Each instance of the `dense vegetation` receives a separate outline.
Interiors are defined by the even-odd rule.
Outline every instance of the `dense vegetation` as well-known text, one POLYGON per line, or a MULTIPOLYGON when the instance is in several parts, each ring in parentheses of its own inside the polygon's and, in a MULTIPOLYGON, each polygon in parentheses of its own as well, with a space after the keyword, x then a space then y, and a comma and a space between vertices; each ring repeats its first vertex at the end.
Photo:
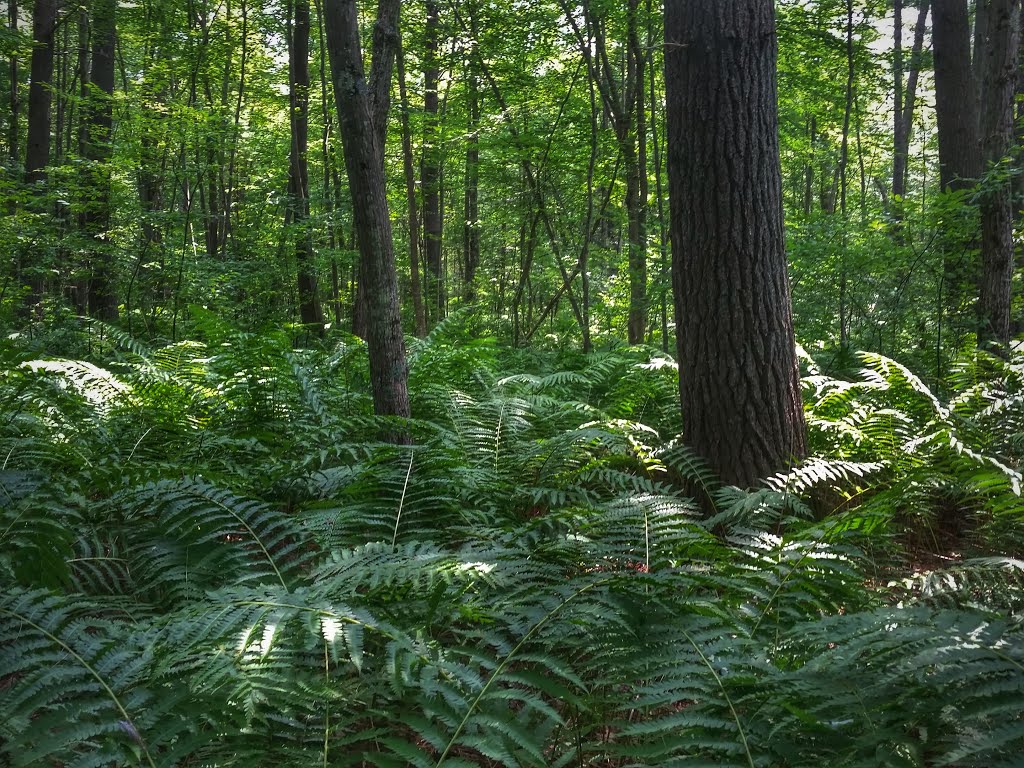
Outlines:
MULTIPOLYGON (((609 2, 163 0, 11 3, 0 51, 6 58, 0 244, 0 766, 815 766, 1012 768, 1024 753, 1024 352, 1018 343, 1021 273, 1012 260, 1021 204, 1019 149, 999 131, 1013 111, 1020 2, 789 0, 777 3, 779 96, 762 112, 780 128, 749 135, 772 162, 727 145, 723 158, 758 180, 780 174, 778 215, 758 207, 753 231, 775 233, 777 293, 768 300, 745 284, 764 263, 739 252, 739 276, 717 284, 736 318, 758 301, 788 325, 791 285, 799 370, 798 447, 756 483, 724 482, 751 467, 714 467, 692 441, 698 411, 733 455, 746 455, 717 400, 680 408, 680 377, 739 369, 757 389, 767 374, 725 354, 680 371, 695 304, 681 300, 680 266, 701 259, 678 241, 679 197, 702 182, 740 201, 737 176, 680 172, 680 106, 696 104, 700 82, 672 99, 673 20, 699 43, 732 4, 692 0, 609 2), (375 308, 385 305, 394 288, 394 371, 408 367, 408 418, 381 406, 375 308), (347 94, 341 84, 361 69, 360 31, 370 87, 347 94), (982 136, 949 134, 951 104, 982 136)), ((703 195, 687 199, 691 227, 708 253, 722 241, 698 223, 726 219, 703 195)), ((729 144, 729 120, 705 134, 691 109, 687 149, 729 144)), ((702 62, 725 82, 752 103, 753 73, 702 62)), ((775 88, 774 36, 763 36, 761 81, 775 88)), ((765 0, 728 0, 733 4, 772 18, 765 0)), ((751 346, 767 348, 762 329, 742 329, 751 346)))
POLYGON ((1021 450, 1024 363, 985 358, 959 369, 956 394, 941 401, 904 366, 866 354, 861 372, 847 380, 821 375, 809 360, 804 381, 814 457, 753 492, 720 486, 676 440, 675 369, 667 358, 642 348, 620 347, 588 356, 502 350, 468 318, 453 317, 412 348, 415 447, 380 444, 368 399, 364 348, 356 339, 339 340, 326 351, 295 351, 285 335, 243 333, 201 313, 192 340, 151 349, 101 325, 68 339, 107 363, 39 357, 26 341, 4 344, 2 574, 3 753, 11 764, 406 765, 812 765, 1017 765, 1024 738, 1024 632, 1019 621, 1024 565, 1005 555, 1021 551, 1020 474, 1006 462, 1021 450), (679 489, 681 477, 708 484, 716 502, 709 519, 679 489))

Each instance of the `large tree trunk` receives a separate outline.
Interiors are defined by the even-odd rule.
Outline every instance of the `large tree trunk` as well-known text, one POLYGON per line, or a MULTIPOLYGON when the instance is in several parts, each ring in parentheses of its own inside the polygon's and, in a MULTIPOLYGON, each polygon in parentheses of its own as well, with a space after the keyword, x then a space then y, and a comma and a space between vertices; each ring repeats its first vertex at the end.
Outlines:
POLYGON ((749 488, 760 479, 783 470, 805 454, 806 445, 784 244, 776 82, 776 35, 772 0, 739 0, 711 3, 701 0, 677 0, 666 4, 666 69, 669 183, 677 337, 685 442, 727 482, 749 488))
MULTIPOLYGON (((353 215, 360 255, 360 280, 364 283, 368 315, 367 339, 374 406, 376 414, 409 417, 410 409, 407 389, 408 371, 401 325, 391 226, 388 210, 383 165, 383 128, 374 122, 375 106, 363 67, 356 0, 325 0, 324 11, 339 124, 350 188, 358 193, 353 195, 353 215)), ((394 44, 374 46, 373 77, 389 82, 394 59, 394 44)), ((378 27, 383 39, 397 39, 397 29, 382 30, 382 18, 397 18, 399 0, 382 0, 378 13, 378 27)))
POLYGON ((89 197, 81 217, 82 230, 93 240, 90 262, 88 294, 88 308, 91 315, 106 320, 117 320, 118 306, 115 291, 114 256, 109 238, 111 203, 112 110, 115 73, 115 19, 117 0, 96 0, 93 6, 91 88, 86 104, 84 156, 88 163, 87 180, 87 193, 89 197))
MULTIPOLYGON (((1020 0, 979 0, 979 6, 985 4, 987 12, 984 39, 978 44, 982 59, 977 65, 982 72, 981 125, 982 152, 984 161, 991 166, 998 164, 1009 156, 1013 142, 1014 108, 1020 38, 1020 0)), ((1012 182, 1008 175, 998 171, 984 186, 981 198, 982 237, 981 244, 983 270, 980 289, 980 318, 979 341, 991 341, 999 344, 1004 352, 1010 340, 1010 312, 1013 269, 1013 215, 1012 182)))
POLYGON ((308 0, 295 0, 291 39, 291 76, 290 88, 291 142, 289 182, 291 221, 295 234, 295 255, 297 274, 300 320, 304 325, 322 327, 324 318, 319 297, 311 233, 309 225, 308 127, 310 7, 308 0))
POLYGON ((442 254, 443 221, 441 211, 441 162, 439 140, 439 97, 438 93, 439 77, 438 49, 439 43, 439 2, 435 0, 426 0, 426 22, 424 46, 424 139, 421 164, 421 185, 423 197, 423 216, 424 246, 427 277, 427 298, 433 321, 437 322, 444 317, 446 304, 442 254))

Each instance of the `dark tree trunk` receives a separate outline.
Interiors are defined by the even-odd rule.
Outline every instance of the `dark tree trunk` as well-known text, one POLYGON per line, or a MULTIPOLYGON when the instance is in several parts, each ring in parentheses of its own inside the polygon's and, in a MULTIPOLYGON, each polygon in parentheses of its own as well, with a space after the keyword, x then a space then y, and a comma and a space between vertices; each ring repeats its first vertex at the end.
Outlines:
MULTIPOLYGON (((368 318, 367 337, 374 406, 376 414, 409 417, 410 411, 407 387, 408 371, 401 325, 391 226, 388 210, 383 166, 382 127, 374 122, 375 104, 364 72, 356 0, 325 0, 324 11, 339 125, 350 188, 359 192, 353 195, 353 215, 360 255, 360 281, 364 284, 368 318)), ((378 13, 378 29, 384 42, 374 46, 373 76, 389 83, 398 31, 393 27, 382 30, 382 18, 397 18, 399 0, 382 0, 378 13)))
MULTIPOLYGON (((970 189, 981 174, 977 90, 971 60, 971 33, 967 0, 932 0, 936 117, 938 134, 941 189, 952 192, 970 189)), ((964 308, 976 293, 977 277, 970 247, 976 242, 974 237, 963 238, 949 233, 943 237, 944 262, 939 301, 940 311, 938 337, 951 336, 953 349, 961 344, 965 332, 973 329, 974 321, 965 318, 964 308), (945 314, 948 309, 952 334, 944 333, 945 314)), ((936 343, 936 376, 941 379, 944 367, 941 343, 936 343)))
POLYGON ((468 9, 471 37, 467 59, 467 87, 468 111, 467 140, 465 162, 463 257, 464 298, 467 303, 475 301, 475 279, 480 260, 479 179, 479 135, 480 109, 479 78, 476 49, 479 30, 476 4, 470 3, 468 9))
POLYGON ((404 49, 400 43, 396 58, 398 73, 403 156, 403 166, 406 191, 408 223, 411 289, 414 311, 415 334, 422 339, 427 333, 426 318, 422 290, 419 247, 420 230, 412 143, 409 116, 409 108, 404 61, 404 49))
MULTIPOLYGON (((34 209, 40 214, 45 211, 46 192, 42 183, 45 179, 45 169, 49 162, 51 141, 51 97, 53 81, 56 19, 56 0, 35 0, 33 16, 33 34, 34 46, 31 58, 31 77, 28 104, 28 134, 25 167, 26 181, 33 186, 34 209)), ((39 307, 44 288, 41 265, 33 264, 28 277, 30 289, 27 305, 31 307, 39 307)))
POLYGON ((666 4, 666 69, 669 184, 674 287, 685 442, 728 483, 749 488, 760 479, 783 470, 806 453, 806 432, 800 393, 784 242, 776 83, 776 36, 772 0, 740 0, 712 4, 701 0, 678 0, 666 4))
POLYGON ((319 296, 309 220, 308 131, 310 9, 308 0, 295 0, 290 49, 291 76, 290 88, 291 142, 289 183, 291 220, 294 231, 300 318, 301 324, 322 328, 324 318, 319 296))
POLYGON ((849 221, 847 217, 848 213, 848 186, 849 142, 852 112, 854 105, 856 78, 854 36, 854 7, 853 0, 847 0, 846 6, 847 14, 846 37, 847 71, 846 96, 840 150, 839 164, 837 171, 840 212, 843 219, 842 230, 842 249, 839 279, 839 326, 840 350, 845 354, 849 344, 849 278, 847 260, 849 221))
POLYGON ((115 19, 117 0, 98 0, 93 4, 91 87, 86 103, 84 156, 87 162, 87 199, 81 218, 82 229, 93 241, 89 268, 88 307, 90 314, 104 320, 116 320, 118 316, 118 305, 115 292, 114 256, 108 237, 111 213, 111 197, 112 114, 115 73, 115 19))
MULTIPOLYGON (((8 125, 8 149, 10 166, 12 169, 17 167, 20 161, 20 99, 19 84, 20 76, 18 55, 16 49, 12 46, 8 64, 9 68, 9 105, 10 117, 8 125)), ((17 0, 8 0, 8 24, 12 35, 17 34, 19 13, 17 0)))
MULTIPOLYGON (((979 6, 985 4, 987 13, 985 39, 978 45, 982 55, 978 66, 982 72, 981 133, 983 159, 991 168, 1008 158, 1012 148, 1014 125, 1014 107, 1020 39, 1020 0, 979 0, 979 6)), ((985 184, 981 198, 982 238, 982 276, 980 290, 980 320, 979 341, 995 341, 1005 351, 1010 339, 1010 313, 1013 270, 1013 216, 1012 181, 1006 174, 999 171, 985 184)))
POLYGON ((435 323, 444 317, 445 301, 442 255, 443 222, 441 212, 441 177, 439 135, 439 99, 438 95, 439 73, 438 51, 439 43, 439 2, 435 0, 426 0, 426 23, 424 45, 424 138, 421 166, 421 185, 423 197, 423 216, 424 246, 427 277, 427 306, 432 308, 431 318, 435 323))
POLYGON ((635 156, 632 151, 626 153, 627 187, 626 201, 628 228, 628 249, 630 296, 627 336, 630 344, 644 343, 647 323, 647 206, 648 190, 646 146, 646 120, 643 96, 645 76, 644 68, 646 56, 639 39, 638 18, 638 0, 629 0, 627 12, 628 16, 627 77, 624 97, 629 101, 624 112, 632 112, 632 119, 627 119, 633 136, 624 137, 623 146, 635 147, 635 156))
POLYGON ((980 174, 980 161, 975 90, 971 62, 971 39, 967 0, 933 0, 933 38, 936 102, 936 115, 938 131, 941 187, 945 190, 965 189, 971 186, 980 174))
POLYGON ((51 136, 51 111, 54 64, 56 18, 56 0, 36 0, 34 5, 33 22, 33 32, 34 46, 31 59, 31 79, 28 103, 28 141, 25 166, 26 179, 30 184, 43 180, 45 176, 44 168, 49 164, 51 136))

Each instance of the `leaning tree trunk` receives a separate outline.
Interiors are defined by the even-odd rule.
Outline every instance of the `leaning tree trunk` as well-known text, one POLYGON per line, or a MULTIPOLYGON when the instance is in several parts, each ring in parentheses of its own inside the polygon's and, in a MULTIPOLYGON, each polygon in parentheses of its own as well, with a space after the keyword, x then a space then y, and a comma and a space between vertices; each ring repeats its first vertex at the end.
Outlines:
POLYGON ((84 205, 81 221, 83 232, 92 239, 89 273, 88 306, 90 314, 104 320, 117 320, 118 306, 115 294, 114 256, 108 238, 111 214, 111 196, 112 114, 115 73, 115 19, 117 0, 96 0, 93 6, 91 90, 86 106, 84 156, 88 164, 87 191, 89 198, 84 205))
POLYGON ((291 142, 289 182, 291 221, 294 231, 300 318, 301 324, 322 329, 324 318, 319 297, 309 221, 308 128, 310 8, 308 0, 295 0, 291 39, 291 79, 290 88, 291 142))
MULTIPOLYGON (((383 163, 382 128, 373 121, 376 105, 364 72, 356 0, 325 0, 324 11, 339 125, 350 189, 359 191, 353 197, 353 215, 360 255, 360 279, 364 284, 368 314, 367 337, 374 408, 378 415, 410 416, 410 408, 407 388, 408 370, 401 324, 391 226, 388 210, 383 163)), ((394 48, 374 45, 374 76, 389 83, 394 59, 394 48)), ((381 30, 382 20, 390 9, 396 19, 399 0, 382 0, 378 15, 378 31, 398 38, 396 29, 381 30)))
POLYGON ((666 4, 666 99, 668 126, 668 163, 677 341, 685 442, 728 483, 746 487, 786 468, 806 451, 805 423, 801 401, 784 242, 776 83, 776 35, 772 0, 737 0, 709 3, 704 0, 678 0, 666 4))
MULTIPOLYGON (((991 167, 996 166, 1009 155, 1012 147, 1014 126, 1014 106, 1020 38, 1020 0, 988 0, 985 38, 979 46, 982 56, 978 65, 982 72, 981 136, 983 160, 991 167)), ((980 204, 982 223, 982 276, 980 290, 980 318, 979 341, 996 342, 1004 353, 1010 341, 1010 316, 1014 245, 1013 238, 1014 212, 1011 177, 998 170, 984 186, 980 204)))

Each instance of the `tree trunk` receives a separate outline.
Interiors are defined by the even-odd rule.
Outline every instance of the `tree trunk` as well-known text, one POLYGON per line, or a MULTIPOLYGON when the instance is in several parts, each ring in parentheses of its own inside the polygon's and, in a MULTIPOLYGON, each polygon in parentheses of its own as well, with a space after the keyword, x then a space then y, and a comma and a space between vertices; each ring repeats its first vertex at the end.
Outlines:
POLYGON ((464 296, 465 303, 472 303, 475 299, 475 279, 480 260, 479 179, 479 140, 480 106, 479 83, 476 48, 479 29, 476 3, 469 3, 468 10, 471 38, 466 62, 468 111, 467 140, 465 159, 463 258, 464 296))
POLYGON ((441 212, 441 177, 438 115, 439 109, 438 87, 439 79, 438 49, 439 43, 439 3, 435 0, 426 0, 426 22, 424 46, 424 138, 421 165, 421 185, 423 197, 423 220, 425 257, 427 276, 427 303, 432 309, 431 318, 435 323, 444 317, 445 291, 443 276, 442 252, 443 222, 441 212))
POLYGON ((847 73, 845 105, 838 170, 840 210, 842 220, 842 245, 839 281, 839 325, 840 351, 845 354, 849 345, 849 279, 847 263, 847 255, 849 239, 848 202, 848 183, 849 143, 851 119, 854 104, 856 77, 854 39, 854 9, 853 0, 847 0, 846 6, 847 14, 846 37, 847 73))
MULTIPOLYGON (((28 105, 28 135, 25 166, 26 182, 33 187, 33 206, 37 214, 45 213, 47 195, 43 183, 46 176, 45 169, 49 162, 51 141, 51 99, 53 81, 56 21, 56 0, 35 0, 33 15, 33 34, 34 46, 31 58, 31 76, 28 105)), ((30 265, 28 307, 40 307, 44 289, 42 264, 30 265)))
POLYGON ((941 186, 945 190, 965 189, 971 186, 980 174, 980 163, 975 91, 972 71, 970 29, 967 0, 933 0, 933 38, 936 102, 941 186))
POLYGON ((1011 177, 996 166, 1007 158, 1012 148, 1014 123, 1014 107, 1020 38, 1020 0, 978 0, 987 6, 986 35, 980 46, 982 60, 978 64, 984 74, 980 79, 982 84, 981 135, 983 159, 995 172, 984 185, 981 200, 982 235, 981 246, 983 270, 980 291, 980 318, 979 341, 996 342, 1004 353, 1010 340, 1010 313, 1013 270, 1013 206, 1011 177))
POLYGON ((582 5, 586 34, 577 21, 578 13, 574 5, 562 0, 560 5, 575 36, 592 80, 597 85, 605 111, 610 117, 624 162, 626 187, 624 205, 627 223, 627 246, 630 290, 627 335, 630 344, 643 343, 647 322, 646 199, 646 167, 641 167, 641 152, 638 133, 644 126, 644 119, 637 112, 643 109, 644 69, 646 54, 639 41, 638 0, 627 0, 627 42, 625 54, 625 74, 619 78, 611 65, 603 19, 596 17, 592 4, 587 0, 582 5))
POLYGON ((115 19, 117 0, 98 0, 93 4, 91 86, 85 108, 84 157, 87 162, 87 199, 81 218, 82 231, 92 239, 90 259, 88 294, 88 308, 91 315, 107 321, 116 320, 118 316, 118 305, 115 293, 114 255, 109 238, 111 211, 111 196, 112 114, 115 73, 115 19))
POLYGON ((702 0, 679 0, 666 4, 666 95, 668 126, 668 160, 674 292, 685 443, 706 460, 725 482, 746 487, 785 469, 806 453, 806 431, 801 401, 784 242, 776 83, 776 35, 772 0, 742 0, 710 4, 702 0))
POLYGON ((628 64, 624 95, 628 102, 624 112, 633 114, 625 118, 626 131, 632 134, 624 137, 624 145, 631 149, 626 153, 627 187, 626 202, 628 227, 628 251, 630 299, 627 335, 629 344, 639 344, 645 341, 647 321, 647 227, 646 222, 648 190, 646 146, 646 119, 643 96, 645 77, 644 67, 647 55, 640 43, 638 25, 638 0, 629 0, 627 33, 628 43, 627 60, 628 64))
MULTIPOLYGON (((907 171, 909 154, 909 147, 916 104, 921 59, 929 7, 927 0, 922 0, 918 13, 905 90, 902 81, 902 50, 895 51, 894 76, 894 86, 896 102, 894 113, 894 158, 891 190, 897 216, 902 214, 902 199, 906 194, 907 171)), ((901 6, 903 0, 896 0, 901 6)))
POLYGON ((413 151, 409 118, 409 104, 406 86, 406 73, 404 63, 404 49, 400 42, 396 59, 398 71, 404 176, 406 191, 408 223, 411 289, 414 311, 415 332, 418 337, 423 338, 427 335, 425 311, 422 290, 419 251, 419 241, 420 233, 413 151))
MULTIPOLYGON (((401 325, 391 226, 388 210, 383 165, 383 147, 377 133, 383 129, 374 123, 374 105, 363 67, 356 0, 325 0, 324 11, 338 117, 350 189, 359 192, 353 195, 353 215, 360 255, 360 281, 364 284, 368 315, 367 338, 374 407, 376 414, 409 417, 410 409, 407 387, 408 371, 401 325)), ((389 82, 394 59, 394 42, 374 46, 373 75, 389 82)), ((382 0, 378 13, 378 28, 389 9, 397 19, 399 0, 382 0)), ((381 32, 385 40, 397 39, 397 31, 393 28, 381 32)))
MULTIPOLYGON (((18 54, 16 47, 12 46, 8 64, 9 68, 9 105, 10 117, 8 125, 8 151, 11 169, 17 168, 20 162, 20 103, 19 82, 20 78, 18 54)), ((17 0, 8 0, 8 18, 9 28, 12 36, 17 35, 19 13, 17 0)))
POLYGON ((291 65, 290 91, 291 141, 289 183, 291 222, 294 231, 300 318, 301 324, 322 329, 324 318, 319 296, 309 220, 308 133, 310 8, 308 0, 294 0, 294 18, 291 31, 290 61, 291 65))

